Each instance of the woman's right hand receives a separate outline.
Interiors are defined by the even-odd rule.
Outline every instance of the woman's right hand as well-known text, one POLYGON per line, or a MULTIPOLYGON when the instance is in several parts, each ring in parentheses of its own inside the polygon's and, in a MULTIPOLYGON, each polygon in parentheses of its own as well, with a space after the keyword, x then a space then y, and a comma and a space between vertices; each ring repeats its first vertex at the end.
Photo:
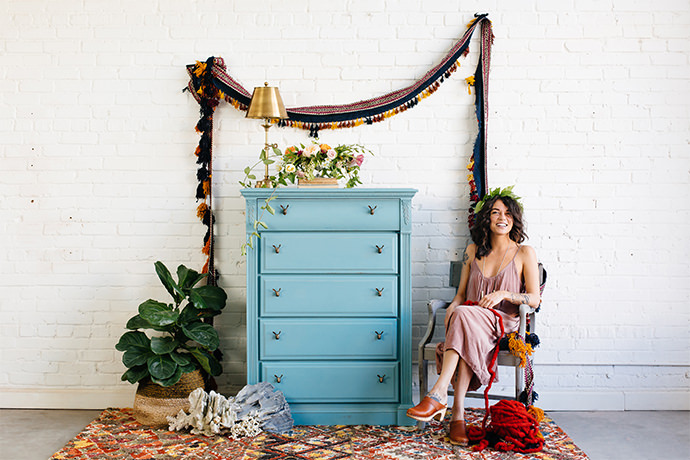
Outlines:
POLYGON ((457 306, 458 305, 453 302, 447 307, 445 316, 444 321, 444 326, 447 331, 449 323, 449 322, 452 315, 457 306))

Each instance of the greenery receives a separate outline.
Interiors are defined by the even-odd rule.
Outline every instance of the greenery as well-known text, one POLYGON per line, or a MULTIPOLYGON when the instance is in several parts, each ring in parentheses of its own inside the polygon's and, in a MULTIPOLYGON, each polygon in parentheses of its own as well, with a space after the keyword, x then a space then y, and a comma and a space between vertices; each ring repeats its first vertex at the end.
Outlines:
POLYGON ((222 288, 208 285, 193 287, 209 274, 201 274, 182 265, 177 268, 178 281, 174 280, 170 272, 162 262, 158 261, 155 265, 155 270, 160 280, 173 299, 173 303, 165 303, 149 299, 138 306, 138 314, 130 319, 126 326, 130 331, 122 335, 115 349, 124 352, 122 361, 128 369, 122 376, 122 380, 135 383, 147 378, 165 387, 173 385, 179 381, 182 374, 202 369, 211 376, 219 376, 222 372, 222 366, 213 353, 219 346, 219 336, 214 327, 202 321, 220 314, 226 303, 227 296, 222 288), (150 338, 139 329, 150 329, 159 333, 150 338))
POLYGON ((350 188, 362 183, 359 177, 359 172, 364 159, 364 154, 373 152, 358 144, 339 145, 334 148, 315 140, 307 146, 303 145, 288 147, 283 153, 276 147, 270 145, 270 152, 263 148, 258 162, 252 166, 245 168, 245 179, 239 183, 245 187, 251 187, 256 177, 251 171, 260 164, 269 165, 278 162, 277 175, 269 176, 272 187, 294 183, 301 179, 309 180, 318 177, 341 179, 347 179, 346 187, 350 188))

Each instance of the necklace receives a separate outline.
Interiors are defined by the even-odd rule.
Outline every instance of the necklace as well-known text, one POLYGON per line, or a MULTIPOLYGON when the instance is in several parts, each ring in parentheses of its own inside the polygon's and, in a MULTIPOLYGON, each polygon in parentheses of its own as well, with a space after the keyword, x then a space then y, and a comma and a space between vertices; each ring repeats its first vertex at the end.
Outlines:
MULTIPOLYGON (((510 244, 506 249, 504 253, 503 257, 499 265, 498 270, 494 276, 495 276, 499 273, 500 273, 502 265, 505 260, 507 253, 511 247, 510 244)), ((484 269, 485 267, 486 256, 483 260, 482 265, 482 269, 481 269, 483 277, 486 278, 485 271, 484 269)))

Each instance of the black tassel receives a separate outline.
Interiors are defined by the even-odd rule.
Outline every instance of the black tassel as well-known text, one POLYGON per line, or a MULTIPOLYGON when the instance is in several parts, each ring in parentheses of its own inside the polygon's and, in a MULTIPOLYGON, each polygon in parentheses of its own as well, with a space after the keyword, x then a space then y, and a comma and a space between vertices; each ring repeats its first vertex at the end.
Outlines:
POLYGON ((540 345, 540 340, 538 336, 536 334, 532 333, 528 333, 527 332, 525 341, 530 344, 534 348, 535 348, 540 345))
POLYGON ((203 199, 207 196, 204 194, 203 183, 199 183, 199 184, 196 191, 196 200, 203 199))
POLYGON ((211 130, 212 121, 210 117, 206 116, 203 116, 199 121, 196 126, 196 129, 201 132, 206 132, 211 130))
POLYGON ((210 237, 210 228, 205 234, 203 240, 205 246, 210 237))
POLYGON ((209 172, 205 165, 203 166, 197 170, 197 180, 201 182, 206 180, 209 176, 209 172))

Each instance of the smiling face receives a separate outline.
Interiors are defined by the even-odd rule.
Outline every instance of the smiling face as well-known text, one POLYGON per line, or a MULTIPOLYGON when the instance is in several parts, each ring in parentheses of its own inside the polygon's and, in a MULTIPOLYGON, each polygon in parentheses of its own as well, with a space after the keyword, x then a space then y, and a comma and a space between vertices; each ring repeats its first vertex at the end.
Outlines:
POLYGON ((508 235, 513 227, 513 217, 511 212, 501 199, 497 199, 491 208, 490 215, 490 228, 491 232, 501 235, 503 234, 508 235))

